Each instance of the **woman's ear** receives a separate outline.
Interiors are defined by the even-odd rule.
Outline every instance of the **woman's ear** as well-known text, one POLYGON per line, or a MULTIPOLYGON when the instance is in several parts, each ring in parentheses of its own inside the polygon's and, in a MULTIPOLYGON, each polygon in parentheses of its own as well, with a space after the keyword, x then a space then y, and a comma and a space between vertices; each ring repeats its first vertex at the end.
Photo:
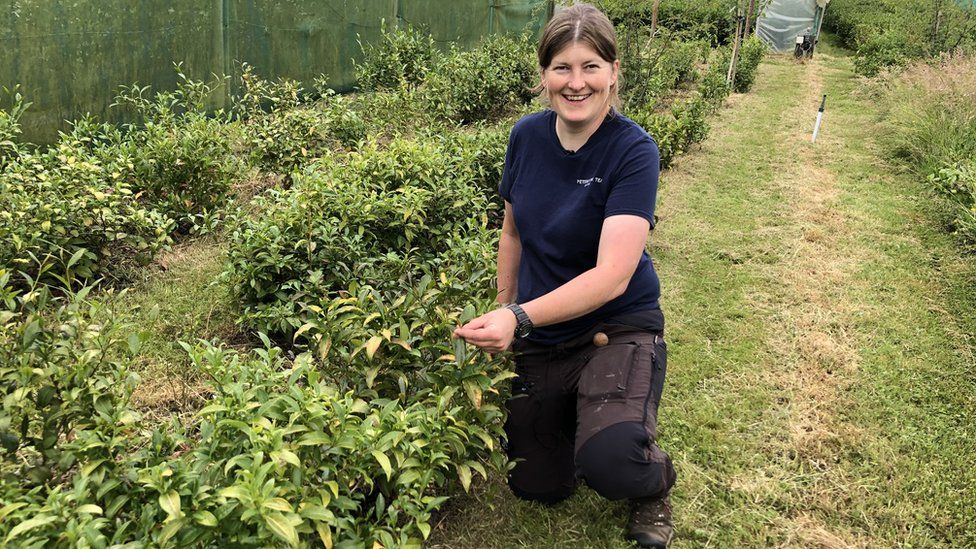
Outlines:
POLYGON ((612 72, 611 85, 616 84, 618 79, 620 64, 620 60, 618 59, 613 62, 612 68, 612 72))

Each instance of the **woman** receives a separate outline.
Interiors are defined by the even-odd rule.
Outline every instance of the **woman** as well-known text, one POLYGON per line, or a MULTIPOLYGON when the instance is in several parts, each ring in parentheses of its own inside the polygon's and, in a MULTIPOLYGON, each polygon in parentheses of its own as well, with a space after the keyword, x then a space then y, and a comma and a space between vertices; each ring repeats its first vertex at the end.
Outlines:
POLYGON ((656 416, 666 370, 666 348, 663 338, 664 318, 659 306, 660 283, 644 247, 652 223, 660 164, 657 146, 644 130, 612 108, 618 103, 619 65, 614 29, 607 17, 591 5, 578 4, 557 13, 545 28, 537 51, 542 80, 539 89, 552 108, 520 119, 511 132, 500 190, 506 205, 497 259, 499 303, 507 305, 475 319, 455 331, 455 335, 491 353, 514 349, 517 375, 505 427, 510 458, 517 461, 508 483, 518 497, 552 504, 571 495, 579 477, 605 498, 633 501, 627 536, 645 547, 665 547, 671 539, 672 527, 668 494, 676 477, 670 458, 656 444, 656 416))

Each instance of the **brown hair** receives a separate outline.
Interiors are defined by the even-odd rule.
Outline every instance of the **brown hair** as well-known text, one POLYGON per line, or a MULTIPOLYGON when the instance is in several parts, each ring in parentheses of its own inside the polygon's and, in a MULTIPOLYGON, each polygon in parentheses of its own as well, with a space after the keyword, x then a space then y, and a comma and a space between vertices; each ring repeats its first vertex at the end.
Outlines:
MULTIPOLYGON (((582 3, 578 3, 558 11, 547 24, 540 39, 537 52, 540 74, 546 70, 551 63, 554 56, 567 46, 577 42, 589 46, 605 61, 612 63, 618 60, 618 51, 615 32, 612 24, 608 17, 593 5, 582 3)), ((610 90, 610 104, 619 109, 619 100, 620 74, 610 90)), ((541 93, 545 88, 542 81, 532 90, 536 93, 541 93)))

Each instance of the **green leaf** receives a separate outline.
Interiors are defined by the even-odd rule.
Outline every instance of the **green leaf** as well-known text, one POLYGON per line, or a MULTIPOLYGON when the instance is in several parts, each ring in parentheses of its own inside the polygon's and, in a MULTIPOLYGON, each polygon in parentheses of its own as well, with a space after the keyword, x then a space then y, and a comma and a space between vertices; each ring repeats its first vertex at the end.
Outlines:
POLYGON ((19 535, 30 530, 49 524, 57 520, 57 517, 46 515, 40 515, 18 524, 11 529, 4 542, 8 543, 19 535))
POLYGON ((272 459, 280 460, 295 466, 296 467, 300 467, 301 463, 297 455, 292 452, 284 449, 279 451, 273 452, 271 454, 272 459))
POLYGON ((164 544, 178 532, 183 526, 183 519, 177 519, 168 522, 162 529, 158 542, 161 546, 164 544))
POLYGON ((142 340, 139 334, 133 333, 128 336, 127 341, 129 349, 132 354, 137 354, 142 345, 142 340))
POLYGON ((250 496, 244 488, 240 486, 232 486, 221 489, 218 493, 219 497, 229 498, 241 500, 250 500, 250 496))
POLYGON ((273 513, 265 516, 264 515, 265 523, 270 530, 277 536, 293 547, 297 546, 299 542, 298 534, 295 528, 289 523, 285 517, 277 513, 273 513))
POLYGON ((377 351, 379 347, 383 340, 383 336, 373 336, 366 344, 366 349, 367 357, 371 360, 377 351))
POLYGON ((87 251, 85 248, 81 248, 75 252, 72 256, 67 263, 66 267, 70 269, 70 268, 76 264, 87 251))
POLYGON ((201 510, 193 514, 193 518, 195 522, 204 526, 213 527, 217 527, 217 520, 215 516, 210 512, 205 510, 201 510))
POLYGON ((332 439, 326 433, 320 432, 310 432, 303 435, 299 440, 297 444, 300 446, 313 446, 324 445, 330 443, 332 439))
POLYGON ((392 478, 392 469, 390 461, 388 457, 384 453, 374 449, 371 453, 380 465, 384 471, 388 479, 392 478))
POLYGON ((332 537, 331 532, 329 525, 323 522, 317 522, 316 525, 316 530, 319 535, 319 537, 323 544, 326 549, 332 549, 333 545, 332 537))
POLYGON ((293 511, 292 507, 285 499, 278 497, 264 501, 262 504, 263 507, 274 510, 289 513, 293 511))
POLYGON ((101 507, 94 504, 86 504, 78 507, 76 511, 77 513, 100 514, 104 513, 101 507))
POLYGON ((474 381, 464 381, 463 384, 464 388, 469 399, 477 410, 481 408, 483 393, 482 395, 482 390, 474 381))
POLYGON ((22 342, 23 347, 29 347, 33 343, 37 336, 41 331, 40 320, 34 320, 25 327, 22 342))
POLYGON ((472 472, 469 466, 465 464, 457 464, 457 470, 459 477, 465 492, 469 492, 472 475, 472 472))
POLYGON ((161 507, 168 515, 167 521, 174 520, 182 516, 181 507, 181 500, 179 494, 174 490, 160 495, 158 500, 161 507))

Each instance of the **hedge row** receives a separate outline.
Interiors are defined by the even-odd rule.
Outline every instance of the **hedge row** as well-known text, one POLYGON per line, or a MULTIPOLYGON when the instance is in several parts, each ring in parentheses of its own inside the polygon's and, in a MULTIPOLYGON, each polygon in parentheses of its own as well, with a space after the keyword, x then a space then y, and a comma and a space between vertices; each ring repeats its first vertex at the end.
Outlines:
MULTIPOLYGON (((328 352, 306 353, 289 361, 271 344, 244 355, 203 342, 186 348, 196 367, 210 378, 211 399, 187 427, 175 422, 153 428, 128 404, 138 380, 132 372, 132 357, 141 343, 131 326, 118 325, 112 312, 78 294, 56 299, 41 287, 24 294, 12 286, 9 274, 0 270, 0 291, 5 307, 0 319, 0 384, 4 393, 0 424, 3 458, 0 465, 0 538, 6 547, 105 546, 131 543, 165 547, 208 546, 291 546, 321 544, 327 547, 416 546, 430 533, 430 513, 442 503, 444 490, 458 483, 467 488, 474 473, 487 476, 486 467, 504 470, 506 461, 495 442, 501 431, 497 387, 509 374, 482 354, 468 356, 449 348, 438 349, 439 359, 425 365, 423 376, 431 386, 412 390, 409 399, 398 396, 401 385, 377 381, 373 366, 387 362, 383 343, 367 343, 356 366, 344 362, 340 373, 328 352), (337 372, 349 383, 336 383, 337 372)), ((418 324, 398 330, 396 347, 433 348, 432 342, 447 341, 462 312, 442 308, 444 317, 438 325, 418 324)), ((419 297, 424 307, 449 307, 462 291, 432 280, 419 297)), ((335 350, 353 344, 334 332, 335 350)))
POLYGON ((858 73, 867 76, 873 76, 885 68, 904 66, 914 60, 935 55, 941 52, 954 52, 962 49, 976 47, 976 18, 973 13, 976 7, 966 7, 956 2, 934 2, 927 0, 834 0, 827 11, 825 28, 836 33, 847 47, 856 51, 855 68, 858 73))

